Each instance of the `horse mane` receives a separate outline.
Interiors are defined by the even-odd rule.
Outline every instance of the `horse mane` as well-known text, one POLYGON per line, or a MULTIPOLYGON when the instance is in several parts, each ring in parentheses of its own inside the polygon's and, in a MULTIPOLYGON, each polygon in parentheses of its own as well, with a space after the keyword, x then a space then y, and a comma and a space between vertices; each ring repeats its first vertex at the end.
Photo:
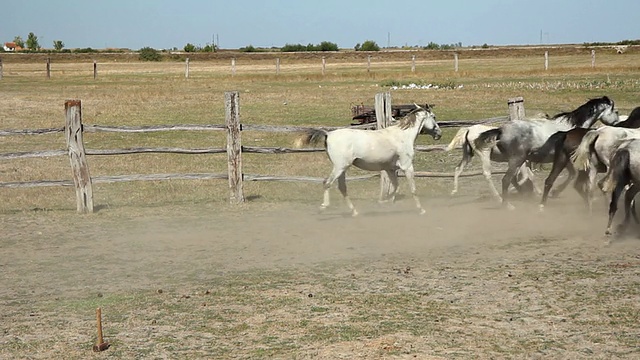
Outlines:
POLYGON ((396 125, 402 129, 403 130, 405 130, 411 127, 415 126, 416 120, 417 120, 416 113, 420 111, 430 111, 431 107, 431 106, 427 105, 426 108, 418 107, 412 110, 406 115, 398 121, 396 125))
POLYGON ((552 120, 557 120, 562 118, 569 123, 575 126, 580 126, 589 118, 595 113, 597 108, 602 104, 609 104, 614 108, 614 102, 606 96, 599 98, 593 98, 589 100, 584 104, 580 106, 576 109, 572 111, 568 112, 562 112, 554 116, 553 116, 552 120))
POLYGON ((615 125, 615 126, 625 128, 640 128, 640 107, 636 107, 636 108, 632 110, 627 119, 615 125))

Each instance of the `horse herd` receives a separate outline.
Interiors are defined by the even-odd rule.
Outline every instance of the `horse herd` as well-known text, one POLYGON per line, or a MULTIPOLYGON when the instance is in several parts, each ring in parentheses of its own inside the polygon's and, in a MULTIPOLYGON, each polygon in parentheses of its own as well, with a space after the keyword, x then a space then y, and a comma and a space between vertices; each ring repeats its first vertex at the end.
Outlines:
MULTIPOLYGON (((560 113, 552 117, 544 116, 510 121, 498 127, 476 125, 460 129, 445 150, 462 148, 462 159, 455 169, 452 195, 458 191, 458 178, 474 155, 481 159, 483 173, 495 198, 506 208, 514 209, 509 200, 509 190, 512 185, 519 191, 533 190, 541 194, 540 210, 544 209, 549 197, 559 194, 573 181, 575 188, 583 198, 588 209, 592 212, 594 192, 597 186, 611 197, 606 235, 611 234, 611 226, 622 191, 626 190, 624 201, 625 216, 616 233, 622 234, 626 231, 633 209, 634 196, 640 191, 640 107, 636 108, 627 116, 619 115, 611 98, 605 96, 589 100, 572 111, 560 113), (538 190, 533 181, 532 163, 552 163, 552 169, 545 181, 543 191, 538 190), (492 161, 506 163, 508 168, 502 179, 501 192, 496 189, 491 178, 492 161), (555 180, 565 168, 568 173, 567 179, 552 191, 555 180), (597 173, 607 173, 601 181, 597 181, 597 173), (602 127, 592 128, 600 120, 602 127)), ((324 182, 324 199, 321 209, 330 206, 329 189, 336 180, 340 191, 353 216, 359 214, 347 193, 345 172, 352 165, 364 170, 385 172, 390 180, 391 190, 389 196, 381 193, 379 201, 394 201, 398 186, 397 170, 402 170, 406 177, 415 203, 421 214, 425 212, 416 193, 413 164, 415 140, 419 134, 430 134, 437 141, 442 135, 432 108, 415 105, 415 109, 401 119, 393 119, 392 126, 377 130, 340 129, 331 131, 312 129, 303 133, 296 141, 297 146, 323 142, 333 166, 332 172, 324 182)))

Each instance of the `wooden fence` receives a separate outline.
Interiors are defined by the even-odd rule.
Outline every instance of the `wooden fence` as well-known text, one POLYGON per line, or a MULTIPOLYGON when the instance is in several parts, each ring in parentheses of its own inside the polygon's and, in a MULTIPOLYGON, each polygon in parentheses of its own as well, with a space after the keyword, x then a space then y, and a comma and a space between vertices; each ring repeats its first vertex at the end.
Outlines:
MULTIPOLYGON (((0 153, 0 160, 26 158, 60 156, 69 156, 73 180, 42 180, 26 182, 0 182, 0 188, 40 187, 45 186, 74 186, 76 191, 77 211, 81 213, 92 213, 94 208, 92 183, 110 183, 130 181, 148 181, 182 179, 228 179, 230 203, 244 203, 243 181, 303 181, 321 183, 324 178, 301 176, 280 176, 243 174, 242 169, 242 153, 277 154, 323 152, 325 148, 308 148, 302 149, 279 147, 264 147, 242 146, 242 131, 281 132, 300 132, 310 127, 241 124, 239 112, 240 107, 239 92, 225 92, 225 125, 189 125, 119 126, 86 125, 82 123, 82 108, 80 100, 68 100, 64 103, 66 118, 65 126, 61 128, 26 130, 0 130, 0 136, 25 135, 38 135, 65 132, 66 150, 51 150, 24 152, 0 153), (227 153, 228 173, 137 174, 91 177, 86 156, 101 155, 121 155, 139 153, 215 154, 220 153, 227 153), (140 147, 132 148, 94 150, 84 148, 83 132, 102 132, 141 133, 178 130, 201 131, 225 131, 227 135, 227 148, 181 148, 171 147, 149 148, 140 147)), ((494 123, 524 116, 523 98, 509 99, 510 116, 498 117, 480 120, 451 121, 439 123, 441 127, 458 127, 484 123, 494 123)), ((391 100, 390 93, 376 95, 376 113, 379 123, 350 126, 350 128, 372 129, 386 126, 389 122, 391 111, 391 100)), ((417 177, 452 177, 453 173, 431 172, 416 172, 417 177)), ((433 145, 429 146, 417 146, 416 150, 422 152, 443 151, 446 145, 433 145)), ((380 176, 377 174, 352 177, 348 180, 360 180, 380 176)), ((465 176, 481 175, 481 172, 465 173, 465 176)), ((323 127, 323 129, 332 130, 340 127, 323 127)), ((387 186, 381 181, 381 186, 387 186)))
MULTIPOLYGON (((51 75, 52 67, 51 58, 47 57, 45 60, 45 75, 47 79, 51 79, 51 75)), ((459 52, 452 52, 453 56, 453 68, 454 72, 458 72, 459 68, 459 52)), ((184 64, 185 67, 184 72, 185 78, 190 78, 190 58, 186 56, 184 64)), ((237 62, 235 57, 231 59, 230 68, 230 72, 232 76, 235 76, 237 72, 237 62)), ((274 71, 277 76, 281 73, 281 64, 280 57, 275 57, 274 71)), ((363 66, 366 66, 366 72, 370 74, 372 63, 372 55, 368 55, 363 66)), ((92 65, 93 69, 92 73, 93 79, 97 79, 98 73, 98 64, 96 60, 92 60, 92 65)), ((596 68, 596 51, 591 49, 590 60, 591 68, 596 68)), ((544 70, 549 70, 549 51, 545 49, 544 56, 544 70)), ((416 72, 416 56, 415 54, 410 57, 410 66, 411 72, 416 72)), ((326 76, 326 71, 327 61, 324 55, 321 59, 321 74, 326 76)), ((3 77, 3 65, 1 57, 0 60, 0 81, 3 77)), ((617 53, 623 53, 624 49, 616 46, 617 53)))

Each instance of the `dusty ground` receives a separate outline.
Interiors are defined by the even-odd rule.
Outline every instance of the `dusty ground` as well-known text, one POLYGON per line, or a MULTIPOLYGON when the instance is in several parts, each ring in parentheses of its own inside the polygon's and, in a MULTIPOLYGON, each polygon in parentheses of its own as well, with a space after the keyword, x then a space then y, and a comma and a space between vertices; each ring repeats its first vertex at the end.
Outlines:
POLYGON ((472 197, 424 199, 428 214, 419 217, 408 197, 389 207, 356 198, 363 216, 351 219, 340 200, 323 214, 314 205, 292 204, 267 205, 255 203, 236 209, 212 206, 188 210, 181 208, 147 209, 141 212, 105 209, 91 216, 54 212, 1 215, 0 266, 0 358, 307 358, 331 359, 378 358, 601 358, 640 358, 640 239, 628 239, 604 242, 604 208, 597 216, 587 217, 576 198, 568 197, 550 202, 547 212, 540 215, 534 203, 519 202, 516 211, 503 211, 489 200, 472 197), (113 346, 101 355, 90 351, 95 338, 95 307, 102 306, 106 336, 113 346))

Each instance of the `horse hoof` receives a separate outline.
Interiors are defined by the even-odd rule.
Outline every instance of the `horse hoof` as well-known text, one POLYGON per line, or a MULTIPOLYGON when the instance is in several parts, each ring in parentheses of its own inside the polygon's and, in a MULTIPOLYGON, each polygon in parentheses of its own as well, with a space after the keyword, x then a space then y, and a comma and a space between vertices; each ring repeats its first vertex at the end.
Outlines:
POLYGON ((611 236, 612 234, 613 233, 609 230, 611 229, 607 229, 605 232, 605 236, 611 236))
POLYGON ((453 195, 457 194, 457 190, 452 190, 450 194, 450 195, 454 196, 453 195))
POLYGON ((509 204, 506 205, 506 208, 510 211, 512 211, 516 209, 515 206, 509 203, 509 204))
POLYGON ((540 204, 539 207, 539 212, 544 212, 545 206, 546 205, 540 204))
POLYGON ((419 214, 422 215, 426 214, 426 210, 424 209, 420 209, 420 210, 419 214))
POLYGON ((352 211, 352 217, 357 217, 359 214, 355 209, 352 211))

